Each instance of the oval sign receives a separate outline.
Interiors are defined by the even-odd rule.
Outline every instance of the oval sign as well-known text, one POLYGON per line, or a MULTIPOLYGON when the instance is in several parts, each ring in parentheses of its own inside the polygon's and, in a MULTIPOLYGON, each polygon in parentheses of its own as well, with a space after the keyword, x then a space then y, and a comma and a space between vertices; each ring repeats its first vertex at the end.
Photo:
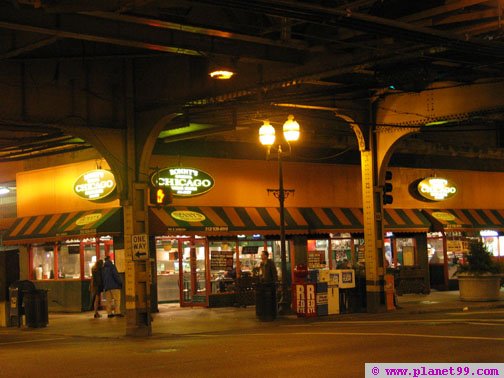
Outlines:
POLYGON ((89 214, 81 217, 76 220, 76 225, 81 226, 93 223, 99 220, 102 216, 102 214, 100 213, 92 213, 94 214, 89 214))
POLYGON ((155 186, 170 187, 173 196, 188 197, 200 195, 205 193, 212 189, 214 185, 214 179, 207 173, 198 169, 182 167, 171 167, 162 169, 152 175, 151 180, 152 185, 155 186))
POLYGON ((205 215, 202 214, 197 212, 181 210, 182 211, 172 211, 171 216, 175 219, 180 220, 188 222, 201 222, 205 220, 206 219, 205 215))
POLYGON ((417 188, 420 195, 425 198, 432 201, 440 201, 445 200, 454 196, 457 192, 457 188, 455 184, 449 180, 444 178, 434 177, 428 177, 419 182, 417 188))
POLYGON ((432 216, 439 220, 444 221, 453 221, 456 219, 454 215, 450 213, 444 212, 434 212, 433 211, 432 216))
POLYGON ((74 192, 82 198, 93 201, 102 199, 110 195, 114 190, 116 186, 115 178, 111 171, 100 169, 89 171, 80 176, 74 183, 74 192))

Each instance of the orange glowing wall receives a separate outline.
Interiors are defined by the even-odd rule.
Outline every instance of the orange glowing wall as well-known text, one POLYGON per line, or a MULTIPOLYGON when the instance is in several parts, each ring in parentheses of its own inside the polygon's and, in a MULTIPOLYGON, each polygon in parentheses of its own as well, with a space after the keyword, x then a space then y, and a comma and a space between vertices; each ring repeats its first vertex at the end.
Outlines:
MULTIPOLYGON (((422 169, 392 168, 394 202, 391 208, 465 208, 504 209, 504 196, 498 195, 504 191, 504 173, 445 170, 422 169), (409 192, 409 184, 418 179, 434 175, 450 179, 458 186, 458 195, 443 202, 423 202, 412 197, 409 192)), ((273 194, 268 194, 267 189, 278 189, 278 164, 276 160, 262 161, 185 157, 153 156, 150 163, 150 167, 184 167, 202 170, 211 175, 215 181, 215 188, 204 194, 189 198, 174 197, 173 206, 243 206, 274 207, 278 206, 278 201, 273 194)), ((359 166, 323 164, 295 163, 284 161, 284 188, 296 191, 285 200, 285 207, 362 207, 361 171, 359 166)), ((96 168, 96 159, 82 162, 49 168, 17 173, 17 195, 18 217, 26 216, 120 206, 116 198, 106 202, 94 202, 83 199, 74 194, 73 187, 75 180, 83 173, 96 168)), ((107 170, 107 164, 103 160, 102 167, 107 170)))
MULTIPOLYGON (((254 161, 185 157, 181 158, 156 156, 151 161, 151 166, 157 166, 163 168, 180 166, 202 170, 211 175, 215 181, 215 185, 213 189, 202 195, 188 198, 174 197, 174 205, 214 206, 246 206, 273 207, 278 206, 278 201, 273 194, 268 194, 267 189, 278 189, 278 164, 277 160, 263 161, 254 161)), ((284 171, 284 189, 294 189, 295 193, 286 199, 285 206, 298 207, 336 206, 359 207, 362 202, 359 167, 347 165, 327 165, 283 162, 284 171)))
MULTIPOLYGON (((116 198, 106 202, 95 202, 83 199, 74 193, 73 188, 76 179, 82 174, 88 171, 96 169, 96 160, 88 161, 42 169, 18 173, 16 177, 17 185, 17 207, 18 217, 30 216, 35 215, 59 213, 92 209, 115 207, 119 207, 119 202, 116 198)), ((104 161, 102 164, 102 169, 108 169, 108 165, 104 161)))

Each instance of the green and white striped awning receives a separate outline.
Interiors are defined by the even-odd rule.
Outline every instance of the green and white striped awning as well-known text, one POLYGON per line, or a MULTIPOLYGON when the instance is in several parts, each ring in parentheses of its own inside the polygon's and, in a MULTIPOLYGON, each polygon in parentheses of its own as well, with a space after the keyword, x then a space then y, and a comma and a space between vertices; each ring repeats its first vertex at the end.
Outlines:
POLYGON ((67 213, 45 215, 17 218, 3 236, 3 243, 7 245, 18 244, 22 244, 67 239, 71 237, 80 237, 122 233, 123 226, 122 213, 122 208, 108 208, 106 209, 100 209, 67 213))
POLYGON ((488 230, 504 231, 504 210, 490 209, 424 209, 423 211, 429 219, 433 226, 433 230, 438 231, 460 231, 483 230, 490 229, 488 230))
MULTIPOLYGON (((150 208, 149 226, 151 234, 157 235, 178 234, 233 235, 242 234, 257 234, 270 235, 279 233, 280 221, 280 212, 278 207, 189 207, 169 206, 161 208, 150 208)), ((285 208, 285 231, 289 234, 311 234, 336 232, 357 233, 363 232, 363 210, 358 208, 301 207, 297 208, 285 208)), ((420 210, 386 209, 384 214, 386 231, 401 232, 428 232, 430 225, 420 210)))

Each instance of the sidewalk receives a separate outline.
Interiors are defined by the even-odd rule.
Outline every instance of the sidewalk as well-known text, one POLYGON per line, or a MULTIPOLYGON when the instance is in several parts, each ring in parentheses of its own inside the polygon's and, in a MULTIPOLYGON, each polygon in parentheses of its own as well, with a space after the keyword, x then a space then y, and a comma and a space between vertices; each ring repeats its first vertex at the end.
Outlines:
MULTIPOLYGON (((281 323, 301 322, 308 320, 294 315, 278 317, 274 322, 261 322, 256 319, 255 306, 240 308, 229 307, 225 308, 182 308, 177 304, 160 304, 158 313, 153 314, 152 331, 153 337, 171 335, 183 335, 214 332, 223 332, 237 330, 241 331, 261 327, 274 327, 281 323)), ((411 315, 435 312, 450 312, 477 311, 504 308, 504 289, 501 289, 501 300, 494 302, 460 302, 458 291, 434 292, 428 295, 416 294, 403 295, 398 297, 399 308, 393 312, 377 314, 357 313, 316 317, 317 321, 342 319, 350 317, 354 319, 378 316, 382 319, 388 315, 411 315)), ((92 311, 78 314, 49 313, 49 325, 44 328, 28 328, 24 326, 18 330, 22 332, 52 335, 59 335, 79 337, 108 338, 121 338, 125 336, 126 324, 126 318, 116 318, 108 319, 104 313, 102 318, 94 319, 92 311)), ((13 331, 18 328, 6 328, 13 331)))
POLYGON ((432 291, 429 295, 415 294, 407 294, 398 297, 398 311, 412 314, 416 314, 432 312, 465 311, 473 311, 479 309, 504 308, 504 288, 501 288, 499 301, 489 302, 471 302, 461 301, 459 298, 459 291, 432 291))

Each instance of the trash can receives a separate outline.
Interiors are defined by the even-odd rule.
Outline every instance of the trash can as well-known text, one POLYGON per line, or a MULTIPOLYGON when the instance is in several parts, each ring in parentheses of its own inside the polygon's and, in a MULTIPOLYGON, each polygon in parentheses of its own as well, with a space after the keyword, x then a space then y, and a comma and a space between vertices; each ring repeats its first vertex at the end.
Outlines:
POLYGON ((20 327, 23 323, 22 319, 25 314, 24 299, 24 295, 26 291, 35 290, 35 285, 31 281, 27 280, 19 280, 12 283, 9 287, 9 300, 10 308, 9 312, 10 326, 15 326, 20 327))
POLYGON ((25 312, 26 318, 26 323, 28 327, 37 328, 46 327, 48 323, 48 311, 47 290, 29 290, 24 293, 25 312))
POLYGON ((277 313, 276 292, 276 283, 267 284, 269 283, 258 283, 256 286, 256 315, 259 320, 264 321, 273 321, 276 317, 277 313))

